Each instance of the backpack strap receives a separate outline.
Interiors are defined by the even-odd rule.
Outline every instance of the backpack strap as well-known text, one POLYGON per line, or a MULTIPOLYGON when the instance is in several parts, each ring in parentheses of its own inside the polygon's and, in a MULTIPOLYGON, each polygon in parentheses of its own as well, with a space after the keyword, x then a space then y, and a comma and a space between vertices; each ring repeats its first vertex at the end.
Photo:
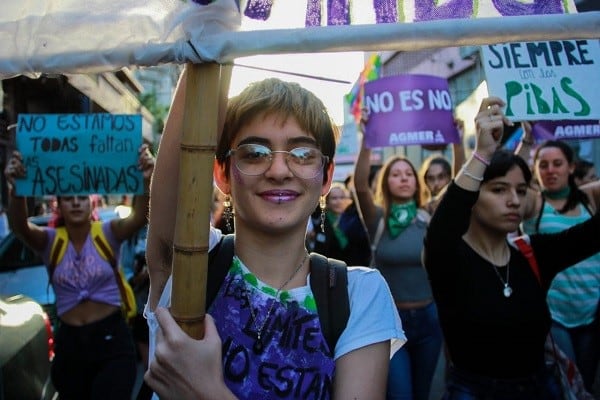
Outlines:
POLYGON ((381 217, 378 224, 374 237, 370 244, 371 252, 371 260, 370 265, 371 267, 375 267, 375 256, 377 247, 380 240, 382 236, 385 226, 385 222, 383 217, 381 217))
MULTIPOLYGON (((91 225, 91 235, 94 246, 102 258, 109 262, 112 268, 126 312, 133 310, 133 306, 130 302, 130 297, 127 296, 127 290, 124 285, 124 278, 120 273, 114 253, 104 234, 101 221, 93 221, 91 225)), ((68 242, 68 235, 65 226, 56 228, 56 233, 50 253, 50 262, 48 266, 49 278, 48 286, 50 285, 54 271, 57 265, 61 261, 65 254, 68 242)))
POLYGON ((94 245, 102 257, 112 265, 113 269, 117 269, 117 262, 115 258, 114 253, 104 234, 102 230, 102 222, 98 221, 93 221, 91 227, 91 233, 94 245))
MULTIPOLYGON (((107 240, 102 230, 102 221, 93 221, 91 227, 91 234, 95 248, 98 250, 99 254, 115 268, 117 264, 114 253, 107 240)), ((52 278, 52 275, 57 264, 61 261, 65 254, 68 242, 68 234, 65 227, 62 226, 55 229, 56 233, 50 252, 49 278, 52 278)))
POLYGON ((528 240, 523 236, 520 236, 513 238, 513 242, 518 248, 521 252, 526 258, 537 280, 540 285, 542 284, 541 277, 538 264, 534 254, 533 249, 530 244, 528 240))
POLYGON ((325 257, 317 253, 310 253, 310 285, 314 295, 322 331, 328 344, 331 354, 333 355, 338 340, 341 334, 346 327, 350 313, 349 301, 347 288, 348 284, 347 275, 347 268, 344 262, 334 259, 325 257))
POLYGON ((91 227, 91 233, 93 242, 95 247, 98 252, 105 260, 109 262, 112 267, 116 282, 118 286, 122 301, 125 316, 127 317, 136 312, 137 305, 135 304, 132 289, 126 281, 121 269, 117 263, 114 252, 102 230, 103 223, 100 221, 93 221, 91 227), (130 287, 126 288, 126 283, 130 287))
POLYGON ((61 261, 65 253, 67 247, 68 241, 68 235, 64 226, 62 226, 55 229, 55 235, 53 243, 51 249, 50 254, 50 258, 48 268, 49 282, 51 282, 53 274, 57 264, 61 261))
POLYGON ((222 235, 220 242, 208 253, 208 269, 207 276, 206 295, 205 299, 206 309, 210 306, 216 297, 221 286, 228 272, 234 253, 234 235, 232 234, 222 235))

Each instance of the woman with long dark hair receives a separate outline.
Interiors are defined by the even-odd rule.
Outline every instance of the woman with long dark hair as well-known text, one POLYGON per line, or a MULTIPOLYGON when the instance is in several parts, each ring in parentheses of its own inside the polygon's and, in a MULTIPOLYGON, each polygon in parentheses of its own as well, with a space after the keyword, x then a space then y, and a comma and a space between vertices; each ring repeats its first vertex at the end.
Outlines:
POLYGON ((425 240, 424 263, 430 279, 437 306, 451 364, 444 400, 559 400, 558 388, 545 369, 544 347, 551 323, 546 297, 551 281, 560 272, 600 250, 600 216, 596 215, 587 221, 556 234, 533 234, 527 237, 539 267, 540 281, 525 256, 509 241, 509 234, 517 230, 535 193, 528 188, 532 173, 522 157, 499 149, 505 124, 513 125, 502 113, 503 101, 495 96, 483 100, 475 120, 477 140, 475 150, 446 191, 430 223, 425 240))

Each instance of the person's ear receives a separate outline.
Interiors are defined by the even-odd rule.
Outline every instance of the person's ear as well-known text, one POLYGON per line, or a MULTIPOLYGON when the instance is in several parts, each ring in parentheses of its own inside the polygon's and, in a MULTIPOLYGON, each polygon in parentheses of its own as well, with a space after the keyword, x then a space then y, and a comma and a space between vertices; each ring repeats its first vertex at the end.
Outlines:
POLYGON ((216 185, 222 193, 226 194, 230 194, 230 186, 228 177, 225 172, 225 165, 219 164, 215 158, 213 165, 213 178, 216 185))
POLYGON ((332 161, 327 168, 322 187, 321 195, 326 196, 329 192, 333 181, 334 169, 334 164, 332 161))

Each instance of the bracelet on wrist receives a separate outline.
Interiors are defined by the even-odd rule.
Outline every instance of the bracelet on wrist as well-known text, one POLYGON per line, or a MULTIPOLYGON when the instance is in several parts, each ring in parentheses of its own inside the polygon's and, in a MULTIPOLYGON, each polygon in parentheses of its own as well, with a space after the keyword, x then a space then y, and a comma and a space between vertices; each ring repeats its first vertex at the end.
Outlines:
POLYGON ((490 164, 490 161, 479 154, 475 151, 472 154, 474 158, 482 163, 487 166, 491 165, 490 164))
POLYGON ((478 182, 482 182, 483 181, 483 177, 478 177, 470 173, 470 172, 465 169, 463 169, 462 172, 464 175, 478 182))

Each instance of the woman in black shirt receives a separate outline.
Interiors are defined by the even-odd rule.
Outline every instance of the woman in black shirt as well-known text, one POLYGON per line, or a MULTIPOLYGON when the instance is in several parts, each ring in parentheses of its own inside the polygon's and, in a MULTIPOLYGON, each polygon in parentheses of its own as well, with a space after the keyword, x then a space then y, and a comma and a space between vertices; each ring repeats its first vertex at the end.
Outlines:
POLYGON ((551 325, 546 296, 550 282, 558 272, 600 250, 600 217, 597 213, 593 218, 568 230, 555 234, 536 234, 529 237, 541 274, 541 285, 526 258, 508 239, 508 234, 516 231, 524 213, 527 196, 533 195, 528 187, 532 172, 521 158, 499 149, 504 124, 513 125, 502 113, 503 101, 495 97, 484 99, 476 117, 477 141, 475 151, 450 185, 431 221, 425 240, 424 261, 431 283, 452 365, 444 400, 492 399, 497 400, 549 400, 557 398, 545 371, 544 344, 551 325))

